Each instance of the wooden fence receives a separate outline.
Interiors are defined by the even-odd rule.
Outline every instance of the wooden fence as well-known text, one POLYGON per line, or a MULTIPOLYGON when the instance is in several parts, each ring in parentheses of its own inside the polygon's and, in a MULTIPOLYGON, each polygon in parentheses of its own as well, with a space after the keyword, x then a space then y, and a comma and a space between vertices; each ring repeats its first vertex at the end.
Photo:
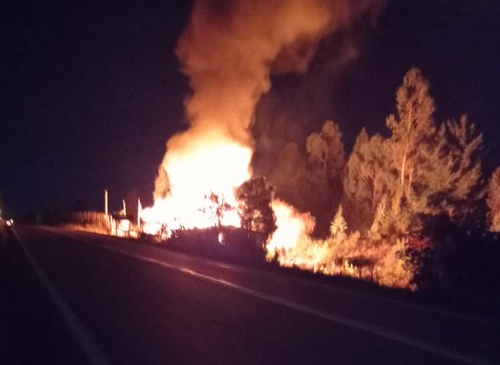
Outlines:
POLYGON ((85 226, 89 225, 101 228, 106 230, 110 230, 110 217, 102 212, 90 211, 85 211, 83 212, 75 212, 71 213, 69 219, 70 223, 85 226))

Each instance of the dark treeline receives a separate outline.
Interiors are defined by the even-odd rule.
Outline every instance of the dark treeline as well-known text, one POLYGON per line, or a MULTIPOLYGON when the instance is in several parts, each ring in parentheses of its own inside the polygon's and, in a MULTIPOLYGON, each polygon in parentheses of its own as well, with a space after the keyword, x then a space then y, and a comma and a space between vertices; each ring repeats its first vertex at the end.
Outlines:
POLYGON ((415 68, 408 71, 396 93, 396 111, 386 118, 387 135, 369 135, 364 127, 359 133, 350 153, 346 153, 339 124, 328 120, 319 131, 308 136, 302 145, 287 143, 277 157, 275 166, 267 175, 269 182, 275 186, 276 197, 285 200, 303 212, 310 212, 316 219, 315 237, 337 252, 345 252, 340 256, 356 267, 354 257, 366 257, 368 262, 387 260, 387 257, 377 258, 372 252, 385 245, 401 245, 397 250, 386 249, 386 254, 395 254, 411 278, 408 283, 397 286, 444 287, 477 286, 478 282, 493 284, 495 262, 500 258, 496 233, 500 231, 500 167, 490 176, 483 172, 482 163, 485 157, 482 135, 465 114, 456 119, 437 121, 434 116, 435 105, 430 93, 430 85, 419 70, 415 68), (331 243, 331 239, 339 232, 340 225, 344 243, 331 243), (349 249, 339 249, 349 244, 349 249), (357 252, 353 257, 348 251, 357 252))

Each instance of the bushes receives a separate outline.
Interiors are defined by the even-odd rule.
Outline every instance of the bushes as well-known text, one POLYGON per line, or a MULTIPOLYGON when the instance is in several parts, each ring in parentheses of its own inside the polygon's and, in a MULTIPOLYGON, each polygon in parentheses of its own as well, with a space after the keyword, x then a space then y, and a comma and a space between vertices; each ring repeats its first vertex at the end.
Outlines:
POLYGON ((408 238, 396 238, 396 242, 390 245, 384 257, 380 259, 374 271, 374 275, 373 279, 380 284, 385 286, 401 288, 408 288, 412 290, 416 289, 413 279, 416 268, 412 263, 408 248, 408 238))
POLYGON ((341 231, 325 240, 315 240, 311 239, 306 242, 301 241, 297 246, 279 254, 276 258, 281 265, 319 272, 328 275, 335 275, 351 277, 375 282, 381 285, 391 287, 415 289, 413 278, 417 268, 414 263, 408 243, 408 238, 394 236, 376 240, 362 235, 358 231, 348 234, 341 231))
POLYGON ((430 238, 432 245, 418 252, 413 252, 413 259, 418 268, 415 277, 415 283, 421 288, 450 292, 466 296, 483 296, 499 298, 500 290, 500 283, 496 278, 498 274, 498 261, 500 257, 500 249, 499 234, 484 233, 482 229, 472 229, 467 226, 461 226, 453 222, 445 216, 439 216, 425 227, 425 234, 430 238))
POLYGON ((365 237, 360 237, 359 232, 354 232, 343 241, 337 244, 332 253, 333 263, 331 266, 331 273, 339 275, 355 277, 372 281, 385 286, 393 287, 414 289, 412 282, 414 272, 414 268, 411 262, 408 253, 408 239, 393 237, 377 240, 372 239, 365 237))

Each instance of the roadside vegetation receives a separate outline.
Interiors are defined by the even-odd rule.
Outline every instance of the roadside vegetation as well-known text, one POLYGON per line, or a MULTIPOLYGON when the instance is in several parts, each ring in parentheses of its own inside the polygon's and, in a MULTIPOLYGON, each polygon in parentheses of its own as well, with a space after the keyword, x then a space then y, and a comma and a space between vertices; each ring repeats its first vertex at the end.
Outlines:
MULTIPOLYGON (((175 232, 166 243, 180 248, 183 244, 187 250, 206 250, 198 243, 208 241, 218 251, 271 261, 284 266, 298 268, 324 274, 367 280, 383 286, 410 289, 436 290, 478 296, 500 297, 500 283, 495 279, 500 255, 500 169, 485 165, 487 155, 482 136, 466 115, 439 121, 435 118, 435 105, 431 95, 430 83, 417 68, 408 71, 396 93, 395 112, 385 119, 385 133, 370 135, 365 128, 361 129, 350 152, 346 151, 340 126, 332 120, 326 121, 320 130, 308 136, 301 145, 289 143, 281 149, 275 165, 265 176, 252 177, 235 191, 239 207, 229 207, 224 200, 212 195, 209 199, 218 223, 214 229, 175 232), (315 227, 294 246, 274 251, 266 248, 266 243, 276 230, 276 215, 272 208, 275 198, 291 205, 301 214, 309 214, 315 227), (239 233, 220 225, 223 210, 237 208, 243 226, 239 233), (228 236, 218 236, 224 229, 228 236), (238 240, 245 243, 236 246, 238 240)), ((39 223, 63 223, 71 227, 105 233, 109 231, 101 219, 88 219, 84 213, 66 213, 61 215, 47 214, 39 223)))
POLYGON ((286 266, 297 266, 327 274, 342 275, 371 280, 383 285, 414 289, 439 287, 451 290, 474 290, 483 285, 498 291, 495 264, 500 258, 498 235, 500 231, 500 167, 493 172, 483 167, 486 154, 481 134, 466 115, 442 121, 435 120, 435 105, 430 92, 430 83, 417 68, 408 71, 396 93, 396 111, 385 120, 386 133, 370 135, 364 127, 359 133, 350 153, 346 153, 339 124, 328 120, 319 131, 308 136, 302 145, 288 143, 277 158, 277 165, 268 177, 269 183, 274 186, 276 197, 285 200, 304 212, 310 212, 316 219, 316 227, 310 240, 277 257, 286 266))

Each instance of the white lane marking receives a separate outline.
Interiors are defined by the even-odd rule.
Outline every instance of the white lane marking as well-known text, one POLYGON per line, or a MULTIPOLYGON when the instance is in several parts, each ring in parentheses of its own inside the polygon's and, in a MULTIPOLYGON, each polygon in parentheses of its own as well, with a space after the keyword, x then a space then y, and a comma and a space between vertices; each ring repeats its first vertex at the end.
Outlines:
POLYGON ((211 263, 216 266, 227 270, 233 270, 236 269, 232 266, 228 264, 216 262, 210 260, 211 263))
POLYGON ((67 305, 59 292, 53 284, 30 252, 25 244, 13 228, 12 231, 24 253, 35 271, 38 278, 49 294, 51 298, 70 331, 92 365, 109 365, 103 354, 93 341, 85 329, 68 305, 67 305))
MULTIPOLYGON (((329 292, 337 292, 364 299, 375 300, 417 311, 426 312, 452 318, 500 329, 500 323, 452 311, 448 311, 419 304, 410 303, 400 300, 388 298, 376 295, 363 293, 349 289, 340 287, 332 287, 320 283, 308 281, 298 278, 291 279, 272 273, 233 265, 212 260, 208 258, 203 258, 203 262, 229 270, 239 271, 243 271, 264 276, 285 284, 291 284, 296 283, 316 287, 329 292)), ((92 240, 106 240, 115 243, 119 240, 123 244, 123 238, 116 237, 97 234, 84 231, 76 231, 81 235, 86 236, 92 240)), ((55 234, 61 235, 87 243, 85 239, 62 232, 56 228, 50 227, 39 227, 55 234)), ((179 252, 175 252, 175 254, 191 261, 195 261, 192 256, 179 252)))
MULTIPOLYGON (((452 350, 447 349, 431 343, 423 341, 393 330, 352 319, 345 318, 325 311, 301 304, 269 294, 233 283, 229 281, 200 273, 188 268, 176 266, 156 259, 139 254, 133 254, 127 251, 106 245, 93 244, 94 246, 132 258, 157 265, 169 269, 181 272, 231 289, 235 291, 295 310, 337 324, 352 328, 395 342, 402 344, 466 364, 475 365, 492 365, 496 364, 484 359, 480 359, 471 357, 452 350)), ((83 238, 60 234, 68 237, 89 244, 83 238)))

